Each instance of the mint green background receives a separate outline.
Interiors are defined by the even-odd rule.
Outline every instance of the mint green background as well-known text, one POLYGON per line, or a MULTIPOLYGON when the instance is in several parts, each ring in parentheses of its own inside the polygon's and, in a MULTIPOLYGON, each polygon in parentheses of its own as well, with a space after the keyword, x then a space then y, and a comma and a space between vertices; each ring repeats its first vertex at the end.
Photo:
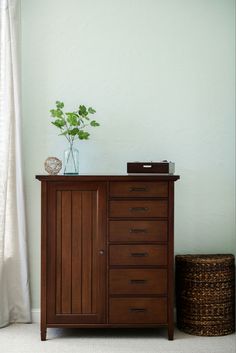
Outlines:
POLYGON ((49 156, 62 157, 67 141, 57 135, 57 129, 51 126, 48 112, 56 100, 64 100, 69 111, 79 104, 91 105, 97 109, 96 119, 101 122, 101 128, 91 130, 91 139, 77 144, 80 154, 80 173, 102 174, 126 173, 126 161, 171 160, 176 162, 176 173, 182 176, 176 184, 175 231, 175 250, 177 254, 192 253, 235 253, 235 179, 234 40, 234 0, 70 0, 66 1, 50 0, 22 0, 22 69, 24 178, 26 197, 28 238, 29 242, 29 259, 33 308, 39 308, 40 251, 40 183, 34 179, 35 175, 44 173, 43 162, 49 156))

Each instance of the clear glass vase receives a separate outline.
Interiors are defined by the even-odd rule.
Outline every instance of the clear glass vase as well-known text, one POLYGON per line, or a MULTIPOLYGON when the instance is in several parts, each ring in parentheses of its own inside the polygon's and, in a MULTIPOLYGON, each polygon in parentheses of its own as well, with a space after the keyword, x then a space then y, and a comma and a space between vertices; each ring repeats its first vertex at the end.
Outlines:
POLYGON ((64 151, 64 175, 78 175, 79 173, 79 151, 71 145, 70 146, 68 149, 64 151))

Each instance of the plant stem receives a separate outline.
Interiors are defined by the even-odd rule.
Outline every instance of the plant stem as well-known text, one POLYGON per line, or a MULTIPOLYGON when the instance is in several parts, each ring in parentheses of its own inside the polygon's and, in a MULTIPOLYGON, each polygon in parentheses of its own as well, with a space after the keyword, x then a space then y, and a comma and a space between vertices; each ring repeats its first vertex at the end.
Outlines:
POLYGON ((70 155, 70 152, 69 152, 67 160, 65 163, 64 174, 66 173, 66 170, 69 159, 70 155))
POLYGON ((74 169, 75 174, 76 173, 78 173, 75 161, 73 150, 73 139, 70 143, 69 151, 66 163, 65 162, 64 175, 66 172, 66 170, 68 162, 70 158, 70 155, 73 161, 74 169))
POLYGON ((70 148, 71 149, 72 157, 74 165, 74 169, 77 174, 77 171, 74 157, 73 150, 73 141, 70 148))
MULTIPOLYGON (((64 119, 66 126, 67 132, 69 129, 66 118, 64 113, 63 112, 64 119)), ((70 144, 71 144, 71 136, 69 135, 67 136, 66 134, 65 136, 70 144)))

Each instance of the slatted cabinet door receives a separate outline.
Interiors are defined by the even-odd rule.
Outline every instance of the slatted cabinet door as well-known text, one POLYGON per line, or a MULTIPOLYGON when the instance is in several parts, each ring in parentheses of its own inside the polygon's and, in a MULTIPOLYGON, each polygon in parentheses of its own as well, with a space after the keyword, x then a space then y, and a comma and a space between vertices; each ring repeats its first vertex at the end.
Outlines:
POLYGON ((47 279, 47 323, 79 324, 104 323, 106 315, 105 309, 106 297, 106 193, 106 184, 101 182, 96 183, 92 182, 85 182, 63 183, 49 183, 48 198, 48 218, 51 220, 48 222, 47 257, 48 268, 47 279))

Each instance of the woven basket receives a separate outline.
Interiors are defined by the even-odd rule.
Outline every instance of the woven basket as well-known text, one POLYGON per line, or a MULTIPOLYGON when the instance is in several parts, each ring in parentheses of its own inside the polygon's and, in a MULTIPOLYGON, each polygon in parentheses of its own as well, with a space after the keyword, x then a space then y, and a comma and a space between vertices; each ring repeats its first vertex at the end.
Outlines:
POLYGON ((235 268, 233 255, 176 255, 176 295, 177 317, 177 327, 187 333, 203 336, 218 336, 230 334, 235 331, 235 268))

